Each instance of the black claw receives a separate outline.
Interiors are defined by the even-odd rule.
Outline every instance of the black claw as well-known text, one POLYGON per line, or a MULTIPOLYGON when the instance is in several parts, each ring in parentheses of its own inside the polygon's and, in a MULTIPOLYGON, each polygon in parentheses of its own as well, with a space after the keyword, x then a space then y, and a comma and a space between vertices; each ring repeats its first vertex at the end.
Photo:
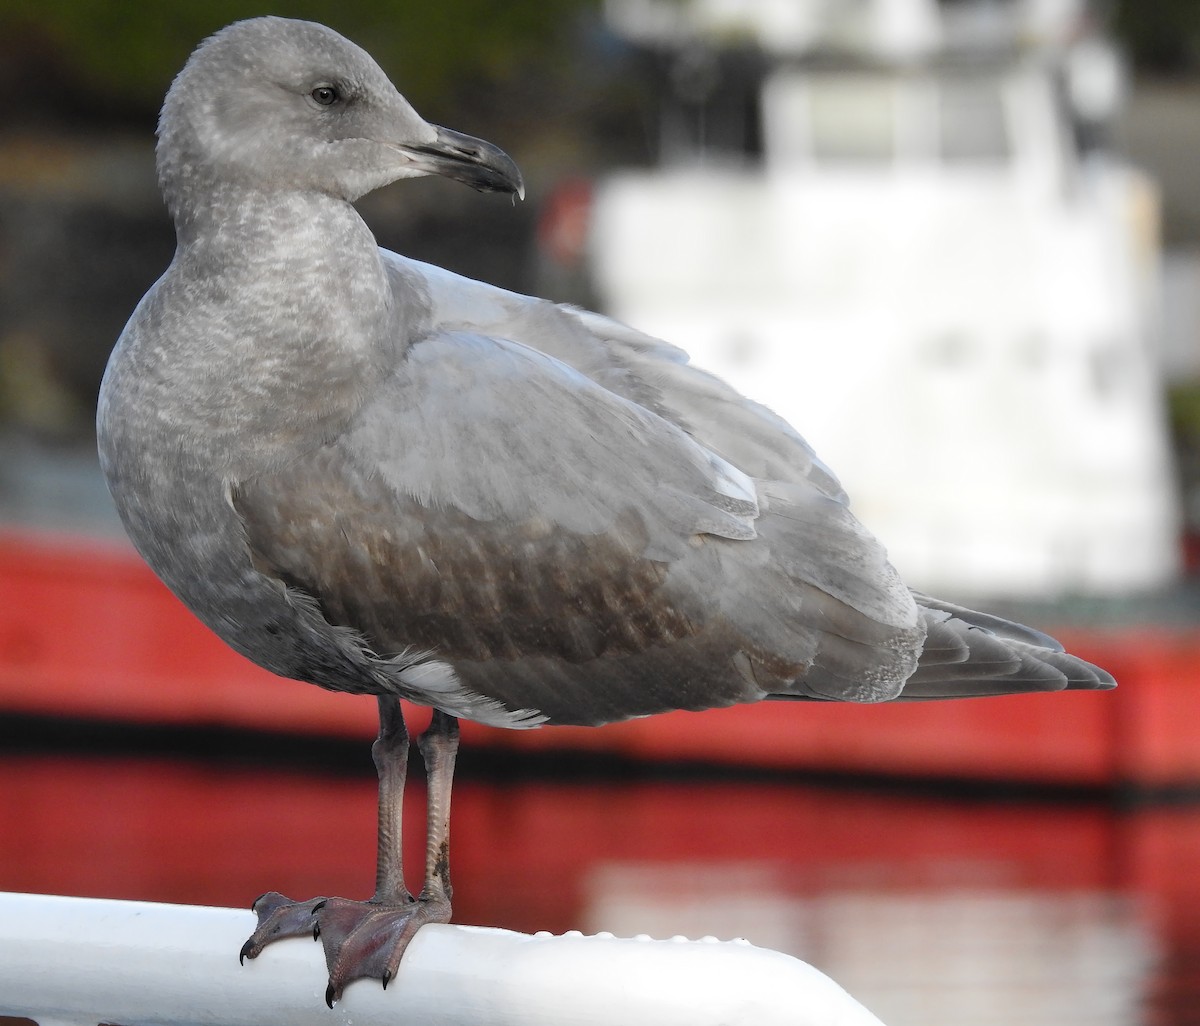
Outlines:
POLYGON ((393 974, 389 971, 385 969, 381 977, 383 990, 386 990, 393 974))
POLYGON ((327 987, 325 995, 325 1000, 327 1005, 331 1010, 334 1006, 337 995, 334 985, 331 982, 327 987))
POLYGON ((319 940, 321 932, 320 925, 318 921, 314 920, 312 933, 314 942, 315 941, 319 940))

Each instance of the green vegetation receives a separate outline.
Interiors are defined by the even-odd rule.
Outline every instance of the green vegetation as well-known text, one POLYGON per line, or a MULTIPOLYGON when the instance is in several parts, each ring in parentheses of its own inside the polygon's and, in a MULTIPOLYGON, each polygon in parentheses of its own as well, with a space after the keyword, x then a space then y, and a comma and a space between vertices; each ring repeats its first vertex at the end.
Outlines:
POLYGON ((1142 71, 1173 74, 1195 72, 1200 68, 1200 4, 1195 0, 1120 0, 1116 5, 1112 28, 1127 48, 1136 66, 1142 71))
POLYGON ((0 37, 7 39, 5 59, 20 60, 22 43, 27 52, 55 54, 60 67, 69 68, 74 88, 95 89, 111 98, 113 106, 156 107, 167 83, 199 40, 231 21, 266 13, 319 20, 370 49, 417 105, 432 99, 454 100, 468 90, 515 77, 530 64, 554 64, 552 40, 572 13, 593 5, 589 0, 445 0, 439 3, 386 3, 379 0, 346 0, 336 5, 300 0, 264 7, 241 0, 179 0, 170 4, 144 5, 104 0, 6 0, 0 7, 0 37))

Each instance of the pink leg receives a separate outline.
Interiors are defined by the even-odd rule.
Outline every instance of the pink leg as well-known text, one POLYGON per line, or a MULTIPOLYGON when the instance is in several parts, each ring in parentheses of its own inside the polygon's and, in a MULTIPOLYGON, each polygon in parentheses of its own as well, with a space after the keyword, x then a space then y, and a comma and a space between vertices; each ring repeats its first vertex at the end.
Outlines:
POLYGON ((407 945, 422 924, 449 921, 451 914, 448 843, 451 788, 459 733, 456 719, 438 711, 418 743, 427 768, 428 795, 425 879, 421 893, 414 899, 403 880, 401 827, 409 741, 397 699, 379 697, 381 730, 372 750, 379 778, 378 852, 375 895, 366 902, 334 898, 295 902, 274 891, 262 896, 253 904, 260 923, 242 950, 242 958, 255 957, 268 944, 284 937, 310 934, 322 941, 330 976, 325 999, 331 1007, 348 984, 360 978, 379 978, 385 987, 394 976, 407 945))

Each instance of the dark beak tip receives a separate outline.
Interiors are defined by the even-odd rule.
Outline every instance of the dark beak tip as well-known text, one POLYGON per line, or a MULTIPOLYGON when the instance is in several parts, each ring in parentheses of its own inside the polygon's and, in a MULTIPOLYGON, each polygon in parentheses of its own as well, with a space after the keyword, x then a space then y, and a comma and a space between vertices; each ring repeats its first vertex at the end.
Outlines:
POLYGON ((491 192, 497 192, 513 196, 517 200, 524 201, 526 194, 525 185, 518 170, 513 176, 505 176, 504 183, 484 190, 491 192))
POLYGON ((494 144, 450 130, 437 127, 438 139, 434 145, 421 147, 418 152, 424 159, 424 168, 429 172, 462 182, 481 192, 498 192, 516 196, 523 200, 525 196, 525 185, 519 168, 509 155, 494 144))

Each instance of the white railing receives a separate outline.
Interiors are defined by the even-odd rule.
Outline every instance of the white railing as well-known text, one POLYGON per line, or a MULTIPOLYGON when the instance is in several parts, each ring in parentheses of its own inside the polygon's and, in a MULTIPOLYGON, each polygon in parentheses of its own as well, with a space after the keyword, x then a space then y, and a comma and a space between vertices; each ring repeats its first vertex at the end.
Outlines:
POLYGON ((323 1003, 326 977, 321 945, 300 938, 279 942, 242 967, 236 953, 255 924, 251 912, 220 908, 0 893, 0 1014, 30 1017, 42 1026, 93 1026, 103 1022, 128 1026, 303 1026, 417 1024, 428 1026, 772 1026, 882 1026, 881 1022, 821 972, 792 957, 740 941, 621 939, 603 934, 530 935, 470 926, 425 926, 413 941, 397 975, 386 991, 375 980, 352 983, 332 1012, 323 1003))

